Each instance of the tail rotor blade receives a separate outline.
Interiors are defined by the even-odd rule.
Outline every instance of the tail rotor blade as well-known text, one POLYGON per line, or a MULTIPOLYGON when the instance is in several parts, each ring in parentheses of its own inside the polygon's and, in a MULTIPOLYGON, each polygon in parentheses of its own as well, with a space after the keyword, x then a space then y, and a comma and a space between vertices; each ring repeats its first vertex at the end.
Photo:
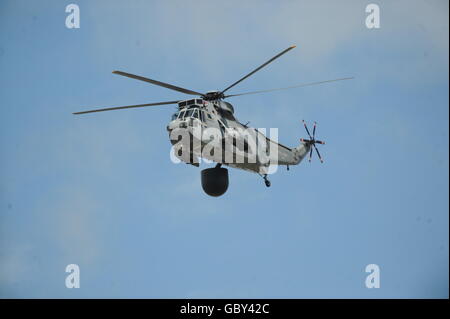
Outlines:
POLYGON ((320 161, 321 161, 322 164, 323 162, 323 160, 316 146, 313 144, 313 146, 318 156, 320 161))
POLYGON ((312 136, 314 141, 315 136, 316 126, 316 124, 318 123, 314 122, 313 131, 313 135, 312 136))
POLYGON ((304 120, 302 121, 305 128, 310 139, 313 140, 313 138, 310 133, 307 126, 305 121, 304 120))

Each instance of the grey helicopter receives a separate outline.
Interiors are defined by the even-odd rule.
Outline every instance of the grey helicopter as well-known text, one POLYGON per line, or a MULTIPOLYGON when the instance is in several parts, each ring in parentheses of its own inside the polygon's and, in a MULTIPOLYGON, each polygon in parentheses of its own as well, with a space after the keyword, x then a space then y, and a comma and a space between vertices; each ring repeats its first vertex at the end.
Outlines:
POLYGON ((227 191, 229 184, 228 169, 222 166, 240 169, 261 175, 267 188, 271 186, 268 176, 271 166, 285 165, 288 171, 290 165, 299 165, 308 154, 310 162, 314 151, 323 164, 323 159, 316 145, 326 143, 316 139, 316 126, 315 122, 311 133, 305 121, 302 122, 309 138, 300 140, 300 144, 292 148, 287 147, 268 137, 260 130, 242 123, 236 118, 233 105, 224 100, 233 97, 290 89, 352 79, 354 77, 348 77, 316 82, 305 83, 287 87, 233 94, 224 94, 229 90, 289 51, 297 46, 290 46, 221 91, 211 91, 203 93, 162 82, 145 77, 120 71, 112 71, 115 74, 146 82, 195 97, 187 100, 179 100, 133 105, 101 108, 72 113, 78 115, 99 112, 151 106, 170 105, 177 104, 177 109, 167 126, 169 136, 173 149, 173 155, 181 161, 199 168, 199 159, 203 159, 208 163, 216 163, 215 167, 208 168, 201 170, 201 185, 206 194, 215 197, 223 195, 227 191))

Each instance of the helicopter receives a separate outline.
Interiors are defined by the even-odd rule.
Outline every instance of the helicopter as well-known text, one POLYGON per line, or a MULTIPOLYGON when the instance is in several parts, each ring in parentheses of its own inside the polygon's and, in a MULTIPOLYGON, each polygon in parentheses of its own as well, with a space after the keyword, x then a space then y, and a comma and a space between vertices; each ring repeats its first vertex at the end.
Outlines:
POLYGON ((300 145, 290 148, 266 136, 264 131, 250 127, 242 123, 235 117, 234 105, 224 100, 233 97, 270 92, 353 79, 353 77, 348 77, 316 82, 305 83, 288 87, 233 94, 224 94, 229 90, 297 46, 293 45, 279 53, 255 69, 221 91, 210 91, 203 93, 122 71, 113 71, 114 74, 142 81, 196 97, 186 100, 177 100, 143 104, 92 109, 72 113, 76 115, 115 110, 177 104, 177 110, 172 116, 167 128, 174 155, 181 161, 199 168, 199 159, 203 159, 207 162, 216 163, 215 167, 208 168, 201 170, 201 182, 204 193, 214 197, 222 196, 227 190, 229 185, 228 169, 221 166, 226 166, 256 173, 262 177, 266 186, 270 187, 271 183, 267 177, 271 166, 285 165, 288 171, 290 165, 299 165, 308 154, 310 162, 314 151, 323 164, 323 159, 316 145, 326 143, 316 139, 316 121, 311 133, 305 121, 302 122, 309 138, 300 140, 300 145))

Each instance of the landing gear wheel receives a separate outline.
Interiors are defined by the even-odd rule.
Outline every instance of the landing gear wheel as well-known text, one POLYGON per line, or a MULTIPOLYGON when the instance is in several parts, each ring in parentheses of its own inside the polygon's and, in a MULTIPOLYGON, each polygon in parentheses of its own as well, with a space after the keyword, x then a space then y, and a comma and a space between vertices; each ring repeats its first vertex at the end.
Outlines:
POLYGON ((263 177, 266 187, 270 187, 271 186, 271 182, 267 179, 267 175, 264 175, 263 177))

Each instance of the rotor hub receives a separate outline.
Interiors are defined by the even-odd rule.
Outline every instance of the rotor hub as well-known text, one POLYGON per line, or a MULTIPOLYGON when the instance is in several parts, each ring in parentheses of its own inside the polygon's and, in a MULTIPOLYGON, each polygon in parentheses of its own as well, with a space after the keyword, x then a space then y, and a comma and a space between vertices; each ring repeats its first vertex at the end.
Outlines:
POLYGON ((202 96, 204 100, 210 101, 215 100, 223 99, 224 98, 224 94, 222 92, 218 91, 210 91, 208 92, 202 96))

